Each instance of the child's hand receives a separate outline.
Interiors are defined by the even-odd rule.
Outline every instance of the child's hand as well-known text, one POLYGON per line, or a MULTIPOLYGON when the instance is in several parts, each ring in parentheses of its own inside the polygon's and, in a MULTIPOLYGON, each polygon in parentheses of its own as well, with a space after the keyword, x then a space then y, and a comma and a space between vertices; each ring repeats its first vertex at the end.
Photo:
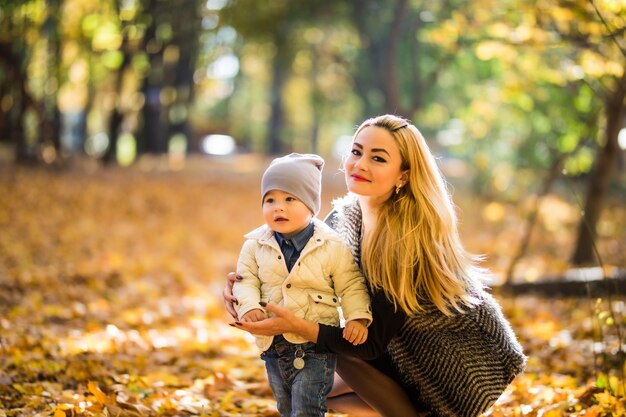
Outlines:
POLYGON ((246 313, 241 319, 241 321, 246 322, 255 322, 263 320, 267 318, 264 313, 263 310, 259 309, 253 309, 246 313))
POLYGON ((362 319, 358 319, 356 320, 352 320, 347 322, 343 332, 343 337, 348 341, 354 345, 362 344, 366 341, 368 334, 368 330, 366 324, 366 320, 362 319))

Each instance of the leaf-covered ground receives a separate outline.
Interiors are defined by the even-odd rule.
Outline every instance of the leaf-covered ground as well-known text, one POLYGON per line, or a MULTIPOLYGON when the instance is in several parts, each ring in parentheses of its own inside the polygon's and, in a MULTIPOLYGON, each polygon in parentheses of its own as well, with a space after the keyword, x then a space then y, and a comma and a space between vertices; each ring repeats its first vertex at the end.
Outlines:
MULTIPOLYGON (((165 162, 146 159, 131 169, 103 169, 85 164, 60 171, 0 166, 0 416, 277 416, 262 364, 250 337, 230 327, 219 296, 225 274, 233 268, 244 233, 262 222, 258 192, 259 172, 266 162, 249 156, 230 160, 199 160, 179 172, 168 171, 165 162)), ((623 340, 625 303, 622 299, 547 300, 533 297, 499 298, 530 358, 527 372, 518 378, 490 411, 489 416, 624 416, 624 357, 619 355, 619 342, 623 340)), ((499 213, 499 223, 488 216, 473 216, 467 211, 482 210, 465 203, 463 233, 468 247, 491 255, 491 267, 498 271, 498 259, 510 256, 512 248, 511 216, 501 214, 502 207, 486 205, 499 213)), ((330 198, 344 192, 341 176, 332 174, 334 168, 328 164, 322 212, 328 211, 330 198)), ((533 255, 544 264, 555 256, 533 255)))

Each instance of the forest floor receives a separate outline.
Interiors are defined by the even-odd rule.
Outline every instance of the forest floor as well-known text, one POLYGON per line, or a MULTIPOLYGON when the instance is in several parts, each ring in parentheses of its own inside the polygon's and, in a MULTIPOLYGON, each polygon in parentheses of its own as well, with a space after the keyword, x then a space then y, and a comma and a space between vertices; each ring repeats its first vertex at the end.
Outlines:
MULTIPOLYGON (((234 269, 243 234, 262 223, 258 180, 267 160, 242 156, 232 159, 201 159, 173 172, 164 161, 146 159, 131 168, 105 168, 83 163, 63 169, 0 167, 0 417, 43 416, 277 416, 262 364, 251 337, 231 327, 219 295, 227 272, 234 269)), ((551 299, 529 296, 502 296, 495 293, 530 359, 525 373, 516 379, 486 416, 625 416, 624 363, 625 299, 616 297, 551 299)), ((519 240, 524 216, 518 212, 523 205, 478 201, 469 197, 471 193, 456 190, 455 200, 461 211, 463 239, 470 251, 487 254, 486 264, 500 277, 519 240)), ((519 279, 537 279, 549 272, 558 274, 566 269, 565 252, 572 247, 575 209, 561 198, 551 197, 528 255, 519 266, 519 279)), ((625 210, 617 204, 609 207, 607 233, 598 245, 612 265, 624 265, 625 210)), ((332 164, 327 164, 322 213, 329 211, 331 198, 344 193, 344 183, 332 164)))

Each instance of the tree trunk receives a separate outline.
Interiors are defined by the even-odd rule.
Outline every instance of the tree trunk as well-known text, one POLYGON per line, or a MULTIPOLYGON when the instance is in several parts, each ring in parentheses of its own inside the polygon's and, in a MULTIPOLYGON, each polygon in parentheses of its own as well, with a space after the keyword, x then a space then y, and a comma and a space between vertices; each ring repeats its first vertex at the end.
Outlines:
POLYGON ((578 236, 571 262, 576 265, 595 264, 594 259, 600 264, 600 259, 595 259, 594 250, 596 235, 596 226, 600 217, 606 195, 615 171, 619 155, 618 136, 626 115, 624 100, 626 96, 626 72, 616 84, 616 89, 606 102, 606 115, 605 142, 603 146, 598 149, 594 168, 591 174, 585 200, 584 211, 578 227, 578 236))
POLYGON ((173 42, 179 48, 179 58, 173 70, 173 78, 172 83, 177 93, 176 105, 180 106, 184 106, 187 111, 185 117, 171 123, 170 130, 170 137, 176 134, 183 134, 187 141, 187 150, 191 150, 193 132, 189 123, 188 112, 189 105, 193 100, 194 83, 193 78, 195 67, 195 58, 197 54, 197 46, 200 35, 201 27, 200 25, 201 19, 198 14, 201 7, 199 0, 183 0, 184 7, 175 23, 175 28, 177 35, 173 42))
POLYGON ((411 115, 403 114, 400 98, 400 84, 398 70, 399 60, 400 62, 399 49, 401 39, 404 34, 402 30, 404 26, 403 24, 407 14, 407 0, 399 0, 395 7, 389 33, 384 41, 386 58, 383 60, 384 64, 379 78, 383 80, 385 103, 386 107, 385 112, 395 113, 407 117, 411 117, 411 115))
POLYGON ((312 153, 318 153, 319 137, 319 133, 321 122, 321 109, 323 101, 323 96, 318 81, 319 70, 318 59, 319 54, 317 48, 314 46, 311 51, 313 56, 311 72, 310 73, 310 83, 312 91, 311 96, 311 102, 312 120, 310 141, 311 145, 310 149, 312 153))
POLYGON ((282 132, 284 125, 284 110, 282 97, 282 93, 287 77, 291 60, 287 44, 287 32, 283 27, 277 30, 274 41, 276 48, 276 53, 273 60, 273 70, 270 91, 271 112, 268 133, 268 153, 271 155, 282 154, 284 147, 282 140, 282 132))
POLYGON ((529 283, 517 283, 507 284, 493 288, 501 294, 517 295, 532 294, 552 298, 575 297, 605 297, 609 294, 615 296, 621 296, 626 295, 626 274, 623 270, 620 275, 610 278, 598 279, 586 281, 577 281, 567 280, 562 277, 552 277, 548 280, 529 283))
POLYGON ((30 108, 37 112, 37 104, 29 92, 27 86, 27 77, 24 62, 24 49, 9 46, 3 50, 2 57, 8 64, 8 75, 15 100, 11 113, 11 115, 15 128, 12 133, 12 138, 15 144, 15 162, 22 164, 30 164, 38 162, 36 152, 33 146, 29 145, 25 133, 24 118, 27 111, 30 108), (16 53, 17 50, 21 51, 16 53))
POLYGON ((162 118, 161 92, 163 81, 163 48, 156 36, 156 31, 159 21, 159 4, 164 4, 155 0, 149 0, 146 13, 151 16, 150 25, 147 29, 144 39, 144 50, 148 49, 150 68, 149 73, 144 80, 142 88, 145 102, 142 111, 142 125, 137 146, 137 153, 163 153, 166 149, 164 134, 167 131, 162 118), (147 48, 148 44, 152 47, 147 48))
MULTIPOLYGON (((412 97, 407 106, 402 104, 403 89, 407 86, 421 86, 417 77, 420 68, 415 65, 416 56, 410 56, 404 67, 400 49, 405 44, 408 51, 415 51, 417 31, 421 27, 413 22, 415 18, 411 13, 408 0, 397 0, 389 5, 364 0, 360 1, 355 0, 352 4, 352 19, 362 44, 359 60, 359 69, 355 72, 354 81, 357 91, 361 96, 365 118, 384 113, 394 113, 409 118, 413 116, 418 98, 412 97)), ((423 94, 414 94, 419 98, 423 94)))
POLYGON ((15 96, 19 97, 19 102, 16 119, 17 129, 15 133, 15 158, 16 162, 21 164, 37 162, 36 155, 31 146, 27 143, 27 139, 25 133, 24 117, 27 110, 30 106, 34 107, 34 101, 28 92, 26 85, 27 81, 26 76, 22 69, 17 69, 15 72, 16 76, 15 81, 20 93, 15 96))
POLYGON ((61 156, 60 128, 61 130, 60 113, 57 97, 58 86, 61 84, 60 75, 61 42, 58 18, 62 4, 62 0, 47 0, 47 4, 48 16, 44 25, 47 35, 48 46, 47 51, 48 55, 47 60, 47 81, 56 84, 57 88, 54 93, 45 96, 43 99, 41 113, 44 119, 40 121, 40 142, 45 143, 51 143, 55 148, 58 162, 61 156))
MULTIPOLYGON (((109 144, 102 158, 102 163, 106 165, 111 165, 116 161, 117 151, 117 141, 121 125, 123 120, 123 116, 119 109, 115 106, 109 119, 108 128, 109 144)), ((119 96, 119 89, 118 91, 118 98, 119 96)))
POLYGON ((354 79, 357 92, 361 97, 363 105, 363 118, 367 118, 384 112, 385 104, 384 94, 382 90, 385 82, 384 73, 384 63, 385 57, 383 44, 380 39, 387 37, 384 32, 385 24, 380 21, 381 12, 379 8, 387 6, 365 0, 357 0, 351 2, 352 8, 351 16, 355 27, 358 33, 361 44, 361 51, 357 60, 358 68, 355 72, 354 79), (372 16, 376 17, 372 22, 372 16))

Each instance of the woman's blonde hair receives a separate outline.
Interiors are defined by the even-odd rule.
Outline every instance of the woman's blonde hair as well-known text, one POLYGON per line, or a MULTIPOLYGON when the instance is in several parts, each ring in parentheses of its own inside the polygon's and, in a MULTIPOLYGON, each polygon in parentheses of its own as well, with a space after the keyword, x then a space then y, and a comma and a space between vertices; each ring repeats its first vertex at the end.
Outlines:
POLYGON ((445 181, 425 140, 417 128, 405 119, 391 115, 383 115, 363 121, 353 137, 370 125, 386 129, 394 139, 402 156, 401 171, 408 171, 408 182, 385 202, 378 213, 378 221, 374 230, 368 234, 363 243, 361 258, 363 269, 372 287, 383 289, 389 299, 408 314, 422 311, 424 301, 430 301, 447 316, 462 311, 480 302, 474 295, 476 289, 482 286, 481 281, 485 271, 476 265, 480 258, 467 253, 463 247, 458 232, 456 215, 445 181))

